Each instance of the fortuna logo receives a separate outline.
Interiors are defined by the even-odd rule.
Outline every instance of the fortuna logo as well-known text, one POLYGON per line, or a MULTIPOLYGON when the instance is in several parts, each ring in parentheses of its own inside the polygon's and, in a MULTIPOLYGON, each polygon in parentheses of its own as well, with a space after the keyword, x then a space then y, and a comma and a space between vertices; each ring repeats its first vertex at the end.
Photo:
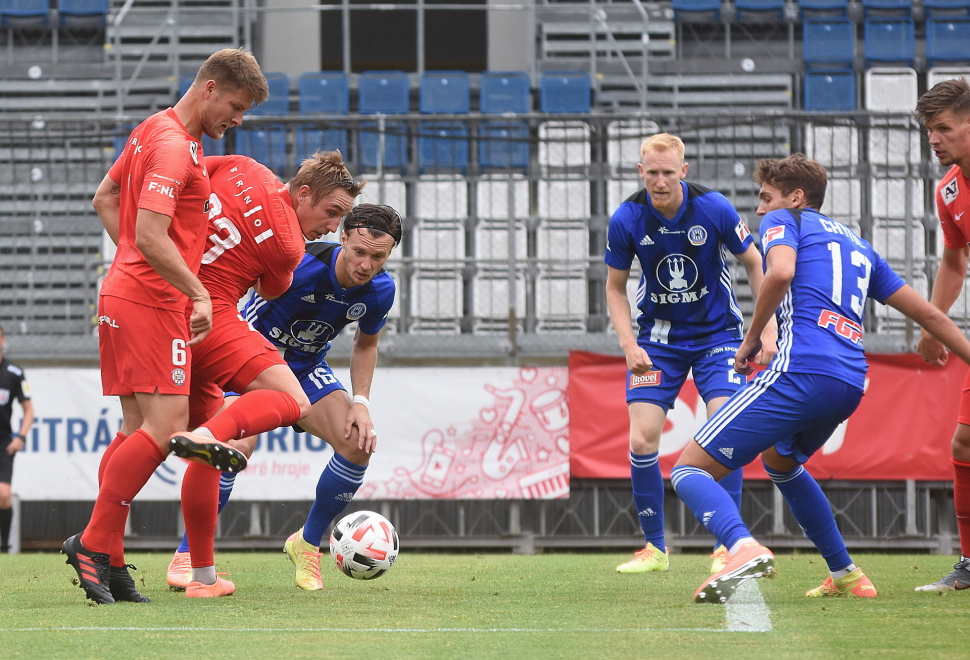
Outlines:
POLYGON ((301 300, 313 304, 315 304, 315 297, 313 293, 310 294, 302 297, 301 300))
POLYGON ((769 243, 774 240, 783 238, 785 234, 785 226, 779 224, 778 226, 772 227, 766 230, 763 236, 763 244, 765 247, 769 243))
POLYGON ((729 459, 733 459, 733 453, 734 449, 732 448, 722 448, 718 450, 729 459))
POLYGON ((645 235, 641 241, 640 240, 639 245, 644 246, 653 245, 655 244, 653 240, 648 236, 645 235))
POLYGON ((645 517, 649 517, 657 515, 657 514, 653 509, 648 507, 645 510, 638 512, 638 516, 645 517))

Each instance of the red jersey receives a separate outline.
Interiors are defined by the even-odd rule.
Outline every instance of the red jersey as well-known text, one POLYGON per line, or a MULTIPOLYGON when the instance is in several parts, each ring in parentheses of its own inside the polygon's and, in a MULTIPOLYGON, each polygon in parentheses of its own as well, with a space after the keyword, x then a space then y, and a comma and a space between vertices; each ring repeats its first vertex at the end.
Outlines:
POLYGON ((228 305, 234 312, 239 299, 258 281, 268 295, 276 296, 286 292, 292 280, 292 274, 305 252, 305 242, 289 193, 268 168, 248 157, 238 155, 206 157, 212 192, 207 241, 199 276, 211 296, 214 311, 228 305))
POLYGON ((959 250, 967 246, 970 241, 970 215, 964 215, 970 208, 970 187, 967 179, 958 166, 953 166, 941 180, 937 186, 936 193, 936 204, 943 231, 944 245, 949 249, 959 250))
POLYGON ((196 274, 202 258, 210 192, 209 181, 205 170, 201 143, 186 132, 172 108, 151 116, 134 129, 121 155, 109 171, 110 178, 121 185, 118 249, 111 268, 102 285, 101 294, 117 297, 152 307, 183 311, 188 301, 187 297, 158 274, 135 246, 137 210, 146 209, 172 218, 168 233, 189 268, 196 274))

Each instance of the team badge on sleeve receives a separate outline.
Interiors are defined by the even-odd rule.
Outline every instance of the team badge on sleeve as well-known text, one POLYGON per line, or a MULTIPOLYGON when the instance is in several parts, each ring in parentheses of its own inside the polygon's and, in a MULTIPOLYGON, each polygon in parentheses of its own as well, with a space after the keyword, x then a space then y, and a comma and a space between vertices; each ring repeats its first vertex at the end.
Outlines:
POLYGON ((959 193, 958 180, 955 178, 942 188, 942 198, 945 206, 949 206, 957 197, 959 193))
POLYGON ((735 231, 740 241, 744 241, 750 234, 750 232, 743 219, 739 217, 739 221, 736 226, 735 231))
POLYGON ((785 226, 780 225, 768 229, 764 234, 763 239, 763 246, 766 246, 774 240, 783 238, 785 234, 785 226))

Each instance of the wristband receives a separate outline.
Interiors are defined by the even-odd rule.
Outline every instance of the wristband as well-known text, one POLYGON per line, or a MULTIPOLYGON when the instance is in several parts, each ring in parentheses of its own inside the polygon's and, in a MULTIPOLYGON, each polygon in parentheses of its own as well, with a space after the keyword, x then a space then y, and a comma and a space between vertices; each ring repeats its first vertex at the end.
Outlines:
POLYGON ((19 433, 13 433, 11 437, 12 439, 17 438, 24 440, 25 440, 25 436, 19 433))
POLYGON ((357 404, 358 403, 364 405, 369 411, 369 402, 368 398, 362 395, 353 395, 353 403, 357 404))

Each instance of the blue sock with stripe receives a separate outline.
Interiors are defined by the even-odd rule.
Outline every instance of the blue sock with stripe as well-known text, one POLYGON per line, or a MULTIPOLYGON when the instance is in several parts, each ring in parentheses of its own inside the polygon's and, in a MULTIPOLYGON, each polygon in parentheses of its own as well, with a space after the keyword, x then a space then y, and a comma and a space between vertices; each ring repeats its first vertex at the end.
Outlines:
POLYGON ((743 482, 743 469, 735 469, 718 482, 725 491, 729 494, 739 511, 741 507, 741 502, 743 482))
POLYGON ((691 466, 677 466, 671 472, 671 480, 676 493, 695 516, 715 537, 718 541, 730 550, 739 541, 752 535, 742 520, 738 509, 728 492, 704 470, 691 466))
POLYGON ((303 539, 312 546, 319 546, 327 529, 337 515, 345 509, 362 483, 367 465, 361 466, 353 463, 335 453, 319 478, 316 491, 316 497, 304 526, 303 539))
POLYGON ((636 454, 630 451, 631 479, 634 499, 637 509, 639 521, 646 541, 651 543, 662 552, 666 552, 664 533, 664 485, 661 471, 658 463, 659 452, 643 455, 636 454))
POLYGON ((830 505, 822 490, 812 476, 801 466, 789 473, 776 472, 765 466, 766 471, 775 485, 779 488, 798 523, 817 548, 832 572, 842 570, 850 566, 852 562, 838 528, 830 505))
MULTIPOLYGON (((229 500, 237 473, 233 473, 223 472, 220 477, 219 488, 218 513, 220 513, 225 507, 229 500)), ((189 548, 187 536, 184 532, 182 540, 177 552, 184 553, 189 552, 189 548)))

